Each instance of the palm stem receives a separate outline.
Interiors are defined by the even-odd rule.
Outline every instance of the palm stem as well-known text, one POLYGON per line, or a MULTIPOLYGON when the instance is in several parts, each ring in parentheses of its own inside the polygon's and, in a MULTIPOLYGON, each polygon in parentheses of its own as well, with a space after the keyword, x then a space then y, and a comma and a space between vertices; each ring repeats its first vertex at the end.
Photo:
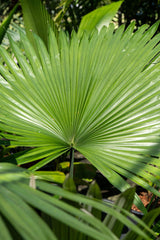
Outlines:
POLYGON ((73 179, 74 163, 74 148, 71 148, 70 153, 70 177, 73 179))

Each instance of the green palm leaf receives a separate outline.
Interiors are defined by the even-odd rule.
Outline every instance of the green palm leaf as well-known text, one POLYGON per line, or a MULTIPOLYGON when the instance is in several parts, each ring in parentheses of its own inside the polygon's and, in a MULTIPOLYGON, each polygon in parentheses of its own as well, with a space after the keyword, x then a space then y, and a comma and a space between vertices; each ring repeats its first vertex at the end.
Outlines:
POLYGON ((114 26, 110 24, 109 28, 103 28, 99 34, 96 30, 92 35, 86 34, 80 39, 74 31, 70 40, 66 33, 60 32, 58 41, 50 29, 48 49, 39 37, 35 36, 36 45, 38 50, 38 55, 24 34, 20 34, 25 53, 25 57, 20 48, 11 40, 11 45, 20 67, 14 61, 1 46, 0 52, 9 70, 5 66, 0 65, 1 80, 0 91, 0 106, 1 110, 0 119, 0 129, 4 132, 3 136, 11 140, 11 145, 18 146, 35 147, 24 155, 17 158, 18 164, 41 160, 30 168, 36 170, 73 148, 80 152, 107 177, 109 181, 122 191, 129 187, 119 174, 120 174, 159 195, 158 191, 151 187, 148 181, 160 185, 156 176, 160 177, 159 160, 150 157, 158 152, 160 122, 159 97, 160 93, 159 64, 149 64, 159 52, 160 48, 159 41, 159 35, 154 36, 159 23, 154 25, 146 31, 147 25, 142 26, 137 32, 133 34, 134 24, 133 22, 124 33, 123 25, 114 34, 114 26))
MULTIPOLYGON (((116 217, 121 222, 130 228, 140 236, 141 236, 145 239, 149 239, 147 235, 148 234, 154 234, 143 222, 125 210, 109 204, 106 204, 99 200, 95 200, 81 195, 69 192, 59 187, 36 179, 36 184, 39 191, 28 186, 29 182, 30 172, 8 163, 0 163, 0 224, 1 228, 0 235, 0 239, 10 240, 11 239, 19 239, 19 235, 24 239, 30 240, 39 239, 47 239, 52 240, 59 238, 54 235, 55 229, 60 227, 56 223, 63 223, 63 229, 60 230, 64 232, 64 226, 69 226, 73 230, 73 229, 86 235, 98 240, 102 239, 107 240, 113 239, 118 240, 118 239, 114 233, 100 221, 86 210, 80 205, 81 210, 67 203, 62 200, 66 199, 79 204, 87 205, 116 217), (39 216, 42 212, 54 219, 53 232, 48 226, 39 216), (125 217, 127 216, 139 223, 139 227, 125 217), (143 226, 147 234, 140 231, 143 226), (11 225, 13 228, 13 234, 10 234, 11 225), (35 209, 38 209, 38 214, 36 213, 35 209)), ((61 239, 65 239, 68 237, 64 235, 61 239)))
POLYGON ((40 0, 21 0, 21 7, 22 5, 24 23, 26 32, 28 37, 32 43, 36 51, 36 45, 34 41, 33 34, 33 32, 40 36, 43 40, 47 47, 49 26, 56 32, 57 31, 53 21, 50 16, 45 7, 40 0))
POLYGON ((108 26, 111 21, 120 7, 123 2, 124 1, 118 1, 97 9, 89 13, 83 17, 79 27, 78 34, 81 35, 84 31, 88 31, 91 32, 96 28, 100 31, 103 26, 108 26))
POLYGON ((19 5, 19 3, 17 3, 10 12, 7 18, 4 19, 0 26, 0 45, 6 33, 8 27, 15 12, 16 12, 17 8, 19 5))

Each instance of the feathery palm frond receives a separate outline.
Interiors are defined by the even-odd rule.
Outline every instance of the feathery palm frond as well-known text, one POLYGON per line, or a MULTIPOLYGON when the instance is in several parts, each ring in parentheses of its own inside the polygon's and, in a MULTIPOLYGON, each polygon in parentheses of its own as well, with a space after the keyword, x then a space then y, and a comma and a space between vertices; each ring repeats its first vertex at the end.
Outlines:
POLYGON ((159 160, 149 156, 158 152, 160 120, 159 100, 160 94, 159 64, 149 64, 160 51, 159 35, 153 36, 157 28, 158 23, 147 29, 147 25, 142 26, 137 32, 133 34, 134 24, 133 22, 124 33, 123 25, 114 34, 114 26, 110 24, 109 28, 103 28, 100 32, 94 31, 92 35, 84 34, 80 40, 74 31, 70 40, 65 32, 60 32, 58 41, 50 29, 48 49, 39 37, 35 36, 36 45, 38 50, 38 56, 25 35, 21 33, 21 39, 25 52, 25 56, 16 44, 11 40, 11 46, 19 64, 19 67, 1 46, 0 52, 9 70, 1 64, 0 69, 1 76, 0 83, 0 129, 4 131, 3 136, 11 140, 13 146, 35 147, 24 155, 17 158, 18 164, 22 164, 38 160, 42 160, 30 168, 36 170, 73 148, 80 152, 96 167, 104 174, 109 181, 122 191, 126 189, 128 185, 119 174, 129 178, 133 181, 159 195, 159 192, 149 185, 148 180, 160 186, 156 176, 160 177, 159 160))

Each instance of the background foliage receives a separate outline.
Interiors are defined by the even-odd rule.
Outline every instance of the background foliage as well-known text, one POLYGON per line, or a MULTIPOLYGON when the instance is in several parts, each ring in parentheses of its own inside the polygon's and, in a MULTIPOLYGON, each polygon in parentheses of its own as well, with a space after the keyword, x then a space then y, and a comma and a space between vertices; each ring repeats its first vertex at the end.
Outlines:
MULTIPOLYGON (((77 36, 73 33, 70 41, 68 36, 61 32, 57 41, 56 34, 50 33, 50 45, 46 38, 45 45, 35 36, 37 48, 36 53, 25 36, 21 33, 22 41, 24 45, 25 53, 21 51, 22 49, 11 40, 12 52, 14 60, 9 57, 8 53, 1 48, 1 55, 6 63, 7 69, 1 64, 1 113, 2 119, 8 126, 1 123, 1 130, 4 130, 3 136, 12 141, 7 146, 24 146, 34 148, 23 156, 16 156, 19 164, 28 163, 37 160, 42 160, 36 165, 31 165, 30 170, 37 170, 64 152, 73 151, 73 147, 79 151, 119 189, 123 191, 129 186, 121 176, 123 175, 159 195, 154 185, 150 186, 150 181, 159 187, 159 161, 151 158, 150 155, 158 152, 156 143, 160 141, 155 136, 159 131, 159 114, 158 97, 159 93, 158 64, 150 64, 159 51, 159 36, 152 38, 155 33, 157 26, 156 24, 143 34, 149 25, 142 26, 136 34, 132 34, 135 28, 132 23, 123 34, 123 26, 117 30, 115 35, 113 24, 108 29, 108 38, 105 39, 105 32, 100 33, 98 38, 95 32, 92 36, 86 34, 80 44, 77 36), (79 55, 81 59, 93 63, 95 69, 85 68, 83 64, 75 65, 75 59, 81 63, 85 61, 79 61, 79 57, 74 57, 79 55), (110 76, 106 90, 103 88, 104 94, 99 94, 99 81, 106 86, 104 76, 110 76), (86 104, 84 96, 76 92, 79 85, 91 105, 86 104), (117 77, 118 72, 113 66, 120 66, 124 73, 117 77), (109 62, 103 56, 105 48, 110 49, 107 53, 109 62), (99 111, 90 113, 90 109, 95 110, 98 101, 100 106, 99 111), (90 84, 78 80, 88 77, 90 84), (148 124, 153 125, 152 131, 148 132, 148 124), (104 62, 109 67, 103 71, 104 62), (105 108, 111 110, 106 116, 105 108), (82 77, 77 77, 77 68, 82 77), (60 106, 58 111, 54 102, 60 106), (148 151, 147 145, 151 147, 152 151, 148 151), (52 127, 52 122, 56 120, 56 124, 52 127), (112 126, 108 135, 108 126, 112 126), (90 54, 85 55, 86 48, 90 54), (93 51, 95 45, 98 50, 93 51), (101 78, 96 77, 101 73, 101 78), (103 52, 99 47, 103 46, 103 52), (126 135, 131 137, 127 138, 125 143, 126 135), (53 75, 52 69, 56 70, 53 75), (99 59, 105 60, 101 63, 99 59), (87 112, 83 110, 88 107, 87 112), (107 117, 105 122, 103 116, 107 117), (83 106, 83 99, 86 105, 83 106), (86 84, 88 88, 86 94, 86 84), (75 113, 77 114, 75 123, 75 113), (92 75, 92 79, 88 76, 92 75), (63 109, 62 113, 59 109, 63 109)), ((1 178, 1 206, 2 218, 0 218, 0 224, 6 234, 5 239, 10 239, 5 224, 8 228, 8 221, 14 222, 14 227, 19 230, 18 225, 22 226, 26 220, 32 225, 32 221, 28 220, 28 209, 23 221, 16 221, 23 213, 18 205, 22 204, 26 210, 29 204, 47 213, 47 203, 53 194, 58 207, 57 214, 64 204, 61 198, 67 194, 69 202, 76 197, 78 205, 81 197, 74 194, 66 193, 61 188, 57 189, 59 198, 57 203, 57 196, 50 184, 36 182, 39 189, 46 192, 48 187, 49 195, 45 193, 41 194, 36 190, 31 190, 29 186, 20 186, 18 182, 12 186, 12 179, 17 175, 8 172, 1 166, 2 173, 1 178), (36 194, 43 196, 45 201, 40 205, 40 198, 32 202, 36 194), (8 199, 8 192, 14 200, 8 199), (17 206, 18 215, 14 212, 17 206), (30 195, 25 191, 27 187, 30 195), (15 195, 9 193, 10 189, 15 195), (21 201, 18 196, 26 202, 21 201)), ((70 34, 73 29, 77 31, 83 16, 97 8, 112 1, 85 1, 81 0, 49 1, 44 2, 58 29, 67 30, 70 34)), ((137 27, 144 23, 153 24, 159 17, 159 1, 140 1, 132 2, 125 0, 114 21, 118 26, 125 22, 127 26, 133 18, 137 27)), ((83 206, 87 212, 85 216, 79 209, 73 209, 71 201, 64 210, 71 209, 71 216, 77 211, 77 217, 82 216, 81 221, 74 222, 74 227, 77 231, 82 223, 82 232, 98 239, 102 239, 101 232, 97 232, 97 238, 91 228, 88 233, 82 220, 88 217, 88 228, 93 219, 88 216, 89 208, 96 202, 89 203, 84 196, 84 202, 88 203, 89 207, 83 206)), ((121 223, 111 214, 105 219, 106 229, 100 222, 99 229, 104 231, 105 235, 103 239, 109 239, 106 233, 110 233, 114 238, 121 236, 121 232, 125 218, 121 215, 119 219, 121 223)), ((122 194, 116 205, 130 210, 135 194, 134 189, 122 194), (125 206, 129 195, 133 195, 129 206, 125 206), (124 204, 124 195, 126 203, 124 204)), ((1 19, 4 20, 17 1, 0 1, 0 8, 1 19)), ((150 228, 160 209, 145 215, 144 221, 150 228), (153 220, 148 222, 148 218, 153 220)), ((64 224, 72 225, 60 216, 54 223, 59 225, 62 221, 62 228, 65 236, 66 228, 64 224)), ((43 178, 42 173, 32 172, 31 178, 34 186, 34 176, 43 178)), ((137 228, 138 239, 143 239, 144 232, 137 228)), ((135 233, 131 231, 126 239, 137 239, 135 233)), ((37 13, 43 12, 44 18, 48 16, 41 5, 37 13)), ((20 6, 17 11, 19 19, 22 15, 20 6)), ((35 226, 38 219, 35 214, 30 212, 35 218, 35 226)), ((74 232, 67 227, 71 234, 74 240, 74 232)), ((22 231, 18 233, 26 237, 26 233, 22 231)), ((70 182, 65 188, 71 190, 70 182)), ((42 219, 46 221, 46 215, 42 214, 42 219)), ((103 210, 96 204, 97 210, 103 210)), ((26 229, 30 235, 31 228, 26 229)), ((115 213, 117 218, 120 209, 115 213)), ((51 19, 47 18, 45 25, 51 19)), ((64 175, 58 177, 64 180, 64 175)), ((144 224, 140 222, 142 229, 144 224)), ((106 212, 111 212, 109 208, 106 212)), ((46 222, 51 227, 50 222, 46 222)), ((36 26, 34 30, 40 27, 36 26)), ((35 32, 40 36, 39 32, 35 32)))
MULTIPOLYGON (((52 17, 56 19, 57 23, 60 23, 61 27, 70 32, 71 32, 73 28, 77 31, 81 20, 83 16, 97 8, 116 1, 106 0, 53 0, 55 1, 49 0, 42 0, 46 5, 48 11, 52 17)), ((122 5, 118 12, 117 17, 115 21, 120 25, 125 22, 127 27, 129 25, 130 21, 134 19, 137 27, 142 25, 146 23, 151 25, 160 18, 160 0, 139 0, 135 1, 129 0, 124 0, 122 5)), ((16 4, 17 0, 0 0, 0 22, 12 8, 16 4)), ((19 11, 21 11, 19 7, 19 11)))

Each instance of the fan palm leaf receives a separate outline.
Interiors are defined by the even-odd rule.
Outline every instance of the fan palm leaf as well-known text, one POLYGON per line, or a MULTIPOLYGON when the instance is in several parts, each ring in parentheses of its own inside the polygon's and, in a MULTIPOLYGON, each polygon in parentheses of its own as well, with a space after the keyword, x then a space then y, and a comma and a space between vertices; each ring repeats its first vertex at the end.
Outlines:
POLYGON ((160 48, 159 41, 159 35, 154 35, 158 26, 158 22, 148 29, 147 25, 143 26, 134 34, 134 22, 125 31, 122 25, 114 34, 114 28, 112 24, 107 28, 103 28, 99 33, 95 30, 91 35, 85 32, 80 40, 74 31, 70 39, 64 32, 60 32, 58 40, 51 29, 49 35, 48 50, 40 38, 35 35, 35 39, 38 52, 37 54, 25 34, 21 33, 21 40, 25 51, 25 55, 15 42, 10 40, 12 48, 19 66, 1 46, 0 53, 7 67, 0 65, 1 80, 0 91, 0 129, 4 132, 2 136, 11 139, 11 146, 19 146, 34 147, 29 152, 17 158, 18 165, 37 160, 41 160, 29 169, 36 170, 73 148, 80 152, 107 177, 109 181, 122 191, 129 187, 119 174, 124 176, 159 195, 159 192, 149 185, 149 181, 160 186, 156 176, 160 176, 158 159, 149 157, 158 153, 160 121, 160 106, 159 102, 160 92, 159 63, 151 64, 159 52, 160 48))

